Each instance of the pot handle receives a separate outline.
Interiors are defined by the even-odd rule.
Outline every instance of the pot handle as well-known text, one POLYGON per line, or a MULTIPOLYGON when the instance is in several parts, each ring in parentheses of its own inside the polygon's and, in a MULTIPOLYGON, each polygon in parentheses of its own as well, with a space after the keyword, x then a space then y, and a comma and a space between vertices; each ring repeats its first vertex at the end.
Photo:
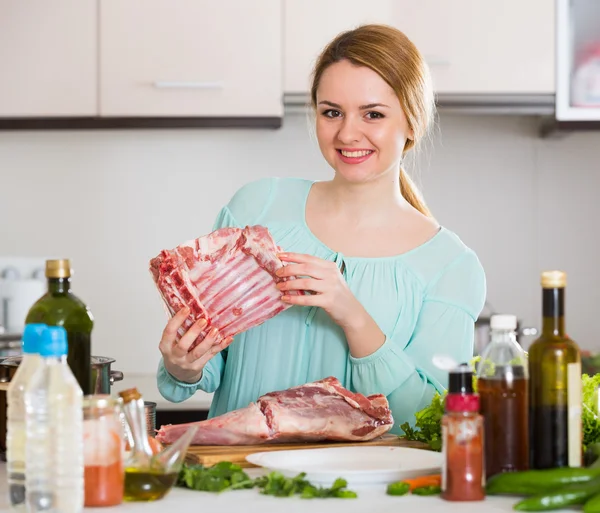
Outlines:
POLYGON ((110 371, 110 382, 111 386, 115 381, 119 381, 123 380, 123 373, 120 371, 110 371))

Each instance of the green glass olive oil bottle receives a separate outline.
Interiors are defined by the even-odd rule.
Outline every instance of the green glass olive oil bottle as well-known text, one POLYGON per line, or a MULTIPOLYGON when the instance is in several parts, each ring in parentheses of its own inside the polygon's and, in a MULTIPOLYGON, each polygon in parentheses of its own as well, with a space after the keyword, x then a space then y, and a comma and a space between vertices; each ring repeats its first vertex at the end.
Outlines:
POLYGON ((93 393, 91 358, 91 336, 94 320, 91 312, 88 308, 71 290, 71 265, 68 259, 46 261, 45 275, 48 281, 47 292, 33 304, 26 317, 25 324, 42 323, 53 326, 62 326, 66 329, 68 348, 67 361, 85 396, 93 393))
POLYGON ((530 387, 529 393, 530 415, 530 469, 541 469, 563 467, 580 467, 582 463, 582 425, 581 421, 582 393, 581 359, 579 346, 565 333, 565 291, 567 279, 563 271, 546 271, 541 274, 543 322, 541 335, 531 345, 528 352, 530 387))

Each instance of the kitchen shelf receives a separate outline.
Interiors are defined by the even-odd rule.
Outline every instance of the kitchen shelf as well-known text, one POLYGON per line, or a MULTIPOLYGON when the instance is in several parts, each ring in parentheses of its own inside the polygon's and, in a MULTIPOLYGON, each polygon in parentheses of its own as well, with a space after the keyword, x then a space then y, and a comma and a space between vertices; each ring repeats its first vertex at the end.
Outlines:
POLYGON ((596 0, 556 0, 556 119, 565 130, 569 126, 573 129, 597 129, 600 117, 600 2, 596 0), (570 125, 565 122, 577 122, 570 125))

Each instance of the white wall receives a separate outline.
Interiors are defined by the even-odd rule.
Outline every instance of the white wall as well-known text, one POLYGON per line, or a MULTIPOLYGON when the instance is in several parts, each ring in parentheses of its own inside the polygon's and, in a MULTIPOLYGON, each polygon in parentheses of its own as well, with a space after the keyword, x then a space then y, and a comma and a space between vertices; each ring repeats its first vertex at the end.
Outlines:
MULTIPOLYGON (((71 258, 75 271, 73 290, 89 305, 96 319, 92 353, 117 358, 116 368, 128 373, 154 373, 159 357, 157 346, 166 316, 147 269, 149 259, 160 251, 209 231, 218 210, 241 184, 259 177, 275 175, 325 179, 331 175, 310 133, 305 115, 287 116, 283 130, 196 130, 52 132, 0 132, 0 255, 28 256, 49 255, 71 258)), ((565 269, 569 274, 568 329, 582 347, 600 349, 594 315, 600 304, 599 249, 596 224, 600 218, 600 204, 595 200, 600 187, 600 132, 580 133, 558 140, 539 140, 534 118, 443 115, 433 142, 419 158, 426 198, 441 223, 459 234, 478 253, 488 274, 489 300, 497 310, 516 313, 527 324, 539 325, 540 313, 539 271, 548 267, 565 269)))

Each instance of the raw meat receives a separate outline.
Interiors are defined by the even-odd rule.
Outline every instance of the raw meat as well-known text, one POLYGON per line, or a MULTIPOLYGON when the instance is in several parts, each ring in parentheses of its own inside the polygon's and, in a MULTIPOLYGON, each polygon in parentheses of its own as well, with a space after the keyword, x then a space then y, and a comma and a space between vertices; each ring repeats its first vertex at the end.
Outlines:
POLYGON ((208 320, 208 324, 189 349, 191 351, 213 327, 217 327, 222 338, 235 335, 260 324, 292 306, 281 301, 281 293, 275 284, 285 279, 275 275, 275 271, 285 264, 276 256, 280 249, 275 243, 266 227, 258 226, 249 226, 244 228, 222 228, 202 237, 184 243, 172 250, 164 250, 150 261, 150 271, 170 315, 174 314, 184 306, 190 307, 190 314, 180 329, 177 338, 178 340, 195 321, 202 317, 208 320))
POLYGON ((369 441, 392 429, 393 419, 386 397, 380 394, 365 396, 347 391, 335 377, 329 377, 322 380, 263 395, 248 406, 208 420, 192 423, 161 426, 156 437, 162 443, 172 443, 184 434, 191 425, 199 426, 191 445, 246 445, 266 443, 333 441, 369 441))

